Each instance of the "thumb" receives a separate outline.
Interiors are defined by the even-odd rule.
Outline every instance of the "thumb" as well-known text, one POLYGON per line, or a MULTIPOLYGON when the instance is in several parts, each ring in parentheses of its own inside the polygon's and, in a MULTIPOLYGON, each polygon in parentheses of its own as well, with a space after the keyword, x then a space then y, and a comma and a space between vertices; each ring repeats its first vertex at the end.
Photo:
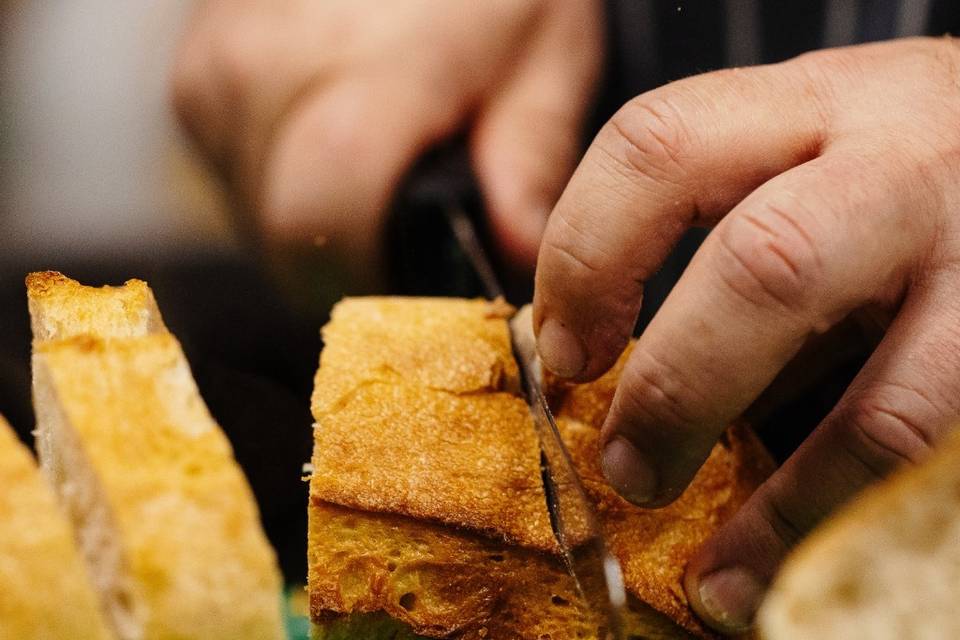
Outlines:
POLYGON ((552 4, 514 70, 480 111, 471 139, 472 158, 487 205, 490 227, 496 242, 510 265, 532 273, 547 217, 575 166, 580 148, 581 129, 599 76, 602 54, 602 33, 598 6, 594 0, 552 4))

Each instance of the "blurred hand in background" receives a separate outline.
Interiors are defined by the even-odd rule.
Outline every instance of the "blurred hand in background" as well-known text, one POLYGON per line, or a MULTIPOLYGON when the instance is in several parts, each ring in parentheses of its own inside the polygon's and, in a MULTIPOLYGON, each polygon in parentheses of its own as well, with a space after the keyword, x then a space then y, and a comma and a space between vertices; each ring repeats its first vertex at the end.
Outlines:
POLYGON ((248 227, 274 245, 322 245, 328 259, 347 269, 344 275, 363 288, 379 281, 383 221, 395 188, 425 149, 447 137, 466 131, 472 160, 488 208, 493 235, 509 265, 532 271, 547 216, 574 167, 579 153, 581 128, 600 73, 604 45, 599 0, 449 0, 439 3, 426 0, 286 0, 209 0, 196 9, 174 67, 173 100, 182 123, 227 182, 248 227))

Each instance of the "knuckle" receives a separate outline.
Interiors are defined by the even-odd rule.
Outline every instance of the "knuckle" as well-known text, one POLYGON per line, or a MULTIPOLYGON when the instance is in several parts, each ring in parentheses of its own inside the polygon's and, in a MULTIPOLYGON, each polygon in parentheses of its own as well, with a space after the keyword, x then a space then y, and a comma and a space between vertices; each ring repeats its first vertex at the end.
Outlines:
POLYGON ((797 314, 805 310, 813 292, 821 288, 824 278, 820 249, 814 242, 812 233, 805 228, 802 216, 785 207, 771 201, 763 205, 754 213, 744 213, 732 217, 717 229, 717 241, 726 255, 717 265, 719 277, 739 296, 751 305, 763 308, 777 307, 797 314))
POLYGON ((234 101, 257 85, 265 58, 265 44, 258 31, 239 24, 231 28, 218 31, 218 35, 211 39, 208 61, 225 94, 220 98, 234 101))
POLYGON ((928 426, 916 418, 906 406, 910 404, 876 394, 861 396, 851 401, 841 417, 841 423, 845 428, 845 447, 848 453, 861 462, 871 475, 881 479, 897 466, 918 462, 929 450, 932 437, 928 426))
POLYGON ((694 426, 697 422, 693 407, 697 406, 700 396, 690 385, 685 382, 686 378, 677 368, 648 352, 637 349, 634 353, 630 364, 622 374, 617 400, 623 413, 637 417, 647 424, 671 425, 682 428, 694 426))
POLYGON ((265 65, 267 47, 261 32, 246 25, 243 19, 237 17, 214 28, 204 25, 189 34, 181 46, 172 70, 170 99, 177 117, 191 135, 209 152, 215 155, 223 155, 227 139, 243 128, 235 126, 245 112, 245 102, 258 85, 265 65))
POLYGON ((604 247, 601 239, 575 221, 567 220, 559 210, 551 219, 550 227, 541 244, 537 273, 537 291, 559 305, 576 311, 578 317, 589 320, 584 328, 590 343, 599 351, 610 354, 612 359, 623 350, 627 343, 638 312, 642 291, 642 280, 623 277, 623 268, 613 268, 614 260, 604 247))
POLYGON ((557 211, 552 218, 549 231, 544 237, 541 251, 558 264, 567 267, 560 270, 565 274, 576 273, 596 274, 604 270, 606 254, 601 241, 561 211, 557 211))
POLYGON ((777 541, 782 545, 781 551, 786 551, 792 548, 801 540, 812 525, 808 518, 801 518, 787 501, 775 491, 760 491, 758 512, 761 518, 767 525, 777 541))
POLYGON ((662 89, 635 98, 622 107, 608 122, 606 136, 600 136, 598 140, 606 139, 606 151, 630 172, 661 179, 676 180, 685 158, 689 156, 692 137, 689 127, 685 125, 678 92, 662 89))

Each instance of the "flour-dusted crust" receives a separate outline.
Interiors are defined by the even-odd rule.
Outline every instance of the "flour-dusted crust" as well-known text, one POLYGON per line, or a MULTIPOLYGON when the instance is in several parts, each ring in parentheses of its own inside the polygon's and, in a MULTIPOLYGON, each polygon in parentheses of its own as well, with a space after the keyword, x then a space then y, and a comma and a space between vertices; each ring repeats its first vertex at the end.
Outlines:
MULTIPOLYGON (((324 332, 325 344, 314 392, 315 440, 310 510, 310 588, 314 619, 318 624, 347 615, 385 612, 425 637, 475 638, 480 629, 502 629, 505 637, 538 640, 548 627, 551 640, 579 637, 565 620, 580 604, 559 593, 567 576, 551 574, 559 568, 539 477, 539 449, 532 422, 518 387, 510 382, 515 373, 505 313, 491 313, 485 301, 375 298, 347 300, 339 304, 324 332), (403 583, 394 575, 402 565, 420 577, 414 592, 421 609, 402 607, 403 583), (556 595, 573 608, 560 610, 543 604, 556 595), (489 559, 491 547, 503 558, 524 558, 517 564, 489 559), (523 618, 513 610, 519 601, 533 613, 523 618), (467 592, 486 595, 467 599, 467 592)), ((557 409, 560 428, 599 513, 611 546, 623 563, 627 587, 642 615, 633 628, 652 637, 714 637, 690 612, 680 583, 689 556, 735 511, 769 471, 770 459, 749 431, 739 426, 727 433, 684 496, 670 507, 649 512, 628 504, 609 490, 599 474, 597 440, 622 364, 593 384, 570 388, 552 382, 547 391, 557 409)))
POLYGON ((316 421, 311 494, 317 499, 367 510, 400 513, 454 525, 467 526, 527 546, 549 550, 556 546, 549 524, 539 473, 538 445, 528 408, 519 394, 518 372, 502 307, 482 300, 372 298, 346 300, 337 305, 323 333, 325 345, 316 379, 312 410, 316 421))

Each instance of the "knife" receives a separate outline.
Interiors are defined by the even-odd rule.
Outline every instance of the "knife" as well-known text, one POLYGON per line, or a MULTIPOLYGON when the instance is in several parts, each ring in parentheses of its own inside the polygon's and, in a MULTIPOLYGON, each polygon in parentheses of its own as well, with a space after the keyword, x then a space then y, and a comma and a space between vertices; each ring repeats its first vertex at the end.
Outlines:
MULTIPOLYGON (((579 594, 595 616, 606 640, 622 640, 626 595, 621 568, 617 559, 610 553, 591 502, 580 479, 543 393, 543 368, 527 330, 515 323, 522 321, 518 315, 510 324, 511 338, 540 445, 540 466, 550 524, 568 571, 573 578, 579 594)), ((472 269, 473 285, 490 299, 502 298, 503 290, 496 269, 484 248, 487 239, 481 211, 482 207, 463 141, 455 141, 428 154, 413 171, 395 209, 393 232, 400 235, 401 251, 393 257, 402 259, 405 251, 408 258, 422 262, 425 255, 449 259, 447 265, 435 264, 430 271, 447 268, 445 276, 461 283, 468 281, 453 271, 456 267, 472 269), (443 248, 413 251, 411 246, 401 246, 405 235, 408 242, 425 233, 435 240, 438 222, 459 250, 460 260, 450 257, 443 248)), ((407 277, 403 266, 395 266, 394 273, 407 277)))

